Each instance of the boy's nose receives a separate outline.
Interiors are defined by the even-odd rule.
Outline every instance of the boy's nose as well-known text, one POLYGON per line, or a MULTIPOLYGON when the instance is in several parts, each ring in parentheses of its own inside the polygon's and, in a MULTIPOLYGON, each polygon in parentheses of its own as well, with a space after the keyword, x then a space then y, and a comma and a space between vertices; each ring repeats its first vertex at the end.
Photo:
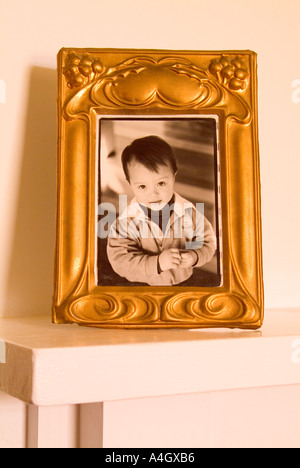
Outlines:
POLYGON ((159 194, 159 190, 158 187, 155 187, 153 191, 154 194, 159 194))

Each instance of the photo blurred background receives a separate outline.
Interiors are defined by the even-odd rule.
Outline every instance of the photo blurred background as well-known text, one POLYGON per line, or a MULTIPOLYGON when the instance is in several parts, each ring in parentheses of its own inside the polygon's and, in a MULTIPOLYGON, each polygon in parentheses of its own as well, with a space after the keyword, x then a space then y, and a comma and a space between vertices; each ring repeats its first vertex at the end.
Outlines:
MULTIPOLYGON (((100 119, 99 138, 99 203, 110 203, 115 206, 117 215, 119 215, 119 194, 128 195, 128 204, 133 197, 130 185, 126 180, 122 169, 121 156, 123 149, 135 139, 151 135, 156 135, 166 140, 173 149, 178 161, 178 172, 175 185, 175 191, 180 195, 193 203, 204 203, 204 214, 213 226, 218 239, 218 249, 212 261, 200 269, 194 269, 193 277, 188 282, 188 286, 219 286, 221 281, 220 268, 219 202, 218 171, 217 119, 213 117, 202 117, 200 118, 137 119, 130 118, 122 119, 100 119)), ((106 239, 98 239, 98 285, 124 285, 133 284, 115 274, 109 265, 106 254, 106 239)))

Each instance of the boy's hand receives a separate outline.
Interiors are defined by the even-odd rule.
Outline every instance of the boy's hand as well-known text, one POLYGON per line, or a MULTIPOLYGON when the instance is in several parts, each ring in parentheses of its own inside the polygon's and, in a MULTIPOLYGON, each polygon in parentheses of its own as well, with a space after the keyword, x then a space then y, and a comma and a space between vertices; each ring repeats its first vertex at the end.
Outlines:
POLYGON ((181 260, 180 267, 183 268, 188 268, 192 267, 197 263, 198 257, 197 253, 191 250, 192 251, 189 251, 181 252, 181 260))
POLYGON ((178 249, 167 249, 169 250, 164 250, 159 256, 159 264, 161 271, 165 271, 173 268, 177 268, 181 263, 181 255, 178 249))

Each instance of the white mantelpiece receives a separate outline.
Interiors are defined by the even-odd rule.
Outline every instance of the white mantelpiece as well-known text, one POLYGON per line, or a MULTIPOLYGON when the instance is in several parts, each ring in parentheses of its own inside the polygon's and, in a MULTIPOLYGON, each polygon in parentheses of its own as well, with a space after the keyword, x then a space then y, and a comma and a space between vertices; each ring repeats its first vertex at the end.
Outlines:
POLYGON ((300 310, 296 309, 267 311, 264 326, 258 331, 226 330, 125 330, 85 328, 74 325, 53 325, 49 317, 0 319, 0 339, 6 343, 6 364, 0 364, 0 390, 28 403, 41 406, 87 403, 214 391, 296 384, 300 384, 300 310))

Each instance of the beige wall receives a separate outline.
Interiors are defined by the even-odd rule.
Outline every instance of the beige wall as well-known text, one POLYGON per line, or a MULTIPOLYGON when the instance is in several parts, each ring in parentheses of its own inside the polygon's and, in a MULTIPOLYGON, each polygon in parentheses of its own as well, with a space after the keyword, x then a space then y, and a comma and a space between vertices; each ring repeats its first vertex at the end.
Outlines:
POLYGON ((52 289, 55 212, 55 167, 56 137, 55 107, 56 89, 56 53, 62 47, 118 47, 184 49, 252 49, 259 53, 260 142, 263 210, 264 259, 266 307, 300 306, 300 219, 299 214, 300 132, 300 94, 292 85, 300 76, 299 46, 300 42, 300 0, 234 0, 209 2, 200 0, 116 0, 111 2, 100 0, 50 0, 0 0, 0 79, 2 94, 0 100, 0 220, 0 316, 14 316, 50 313, 52 289))
MULTIPOLYGON (((299 46, 300 42, 300 0, 217 0, 210 2, 206 0, 50 0, 0 0, 0 260, 0 317, 50 313, 52 289, 55 212, 55 170, 56 134, 55 109, 56 87, 56 53, 62 47, 119 47, 185 49, 253 49, 259 53, 260 132, 265 282, 267 307, 300 306, 300 219, 299 215, 300 133, 300 93, 291 85, 300 78, 299 46)), ((0 447, 24 446, 26 437, 24 405, 0 393, 0 447)))

